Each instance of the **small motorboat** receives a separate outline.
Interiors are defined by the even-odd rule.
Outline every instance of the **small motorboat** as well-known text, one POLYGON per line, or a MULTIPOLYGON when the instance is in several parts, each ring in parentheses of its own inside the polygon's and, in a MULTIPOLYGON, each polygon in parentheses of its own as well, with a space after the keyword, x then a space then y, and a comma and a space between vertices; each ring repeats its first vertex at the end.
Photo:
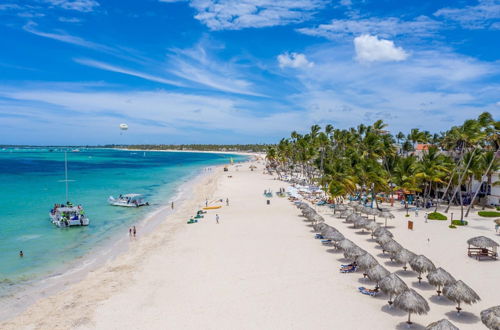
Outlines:
POLYGON ((147 206, 150 204, 141 198, 141 194, 126 194, 124 195, 119 195, 118 199, 113 197, 114 196, 109 196, 108 200, 109 204, 114 206, 131 207, 136 207, 147 206))

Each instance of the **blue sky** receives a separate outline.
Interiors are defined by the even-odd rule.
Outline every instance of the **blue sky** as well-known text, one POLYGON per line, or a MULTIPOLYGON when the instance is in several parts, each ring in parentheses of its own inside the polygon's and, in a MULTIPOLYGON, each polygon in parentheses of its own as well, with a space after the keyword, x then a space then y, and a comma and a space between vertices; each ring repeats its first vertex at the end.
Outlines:
POLYGON ((293 130, 304 131, 314 124, 332 124, 340 129, 381 119, 388 123, 391 131, 406 131, 413 127, 438 132, 487 110, 498 118, 500 111, 500 0, 459 1, 315 0, 139 0, 31 0, 15 1, 3 0, 0 4, 0 144, 194 143, 273 143, 293 130), (127 123, 130 129, 120 136, 119 123, 127 123))

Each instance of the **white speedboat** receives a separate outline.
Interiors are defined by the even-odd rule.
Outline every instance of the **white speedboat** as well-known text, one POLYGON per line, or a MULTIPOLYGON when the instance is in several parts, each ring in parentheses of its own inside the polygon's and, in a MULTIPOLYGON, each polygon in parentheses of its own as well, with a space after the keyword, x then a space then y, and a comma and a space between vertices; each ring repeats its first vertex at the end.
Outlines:
POLYGON ((82 226, 89 226, 89 218, 85 214, 83 208, 80 206, 73 206, 70 204, 68 205, 57 205, 50 211, 49 215, 51 219, 52 223, 59 227, 82 226))
POLYGON ((108 199, 109 204, 115 206, 130 207, 134 207, 147 206, 150 204, 139 197, 142 195, 138 194, 124 194, 126 195, 121 195, 117 198, 110 196, 108 199))

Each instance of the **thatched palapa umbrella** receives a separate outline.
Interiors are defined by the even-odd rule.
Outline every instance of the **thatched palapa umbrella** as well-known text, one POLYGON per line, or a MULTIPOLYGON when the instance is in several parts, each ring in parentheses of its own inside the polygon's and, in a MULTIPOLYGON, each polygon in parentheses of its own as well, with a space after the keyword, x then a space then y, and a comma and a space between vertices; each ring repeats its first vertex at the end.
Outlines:
POLYGON ((449 321, 446 319, 441 319, 441 320, 434 322, 428 325, 425 329, 428 330, 459 330, 459 328, 454 325, 449 321))
POLYGON ((369 253, 365 253, 357 258, 357 265, 360 270, 365 271, 373 267, 378 264, 377 260, 370 254, 369 253))
MULTIPOLYGON (((383 250, 383 252, 384 254, 386 250, 387 251, 394 254, 398 251, 402 249, 402 246, 394 240, 392 239, 381 245, 383 250)), ((391 261, 393 258, 394 257, 391 257, 391 261)))
POLYGON ((374 216, 373 221, 377 220, 376 219, 375 217, 380 215, 380 213, 377 209, 371 208, 369 208, 366 212, 367 215, 372 215, 374 216))
POLYGON ((437 287, 437 292, 439 297, 441 293, 441 287, 447 285, 454 283, 456 281, 454 277, 442 268, 440 267, 435 270, 428 273, 427 278, 429 283, 437 287))
POLYGON ((390 272, 379 264, 378 264, 366 270, 367 275, 372 281, 376 282, 376 285, 375 290, 379 290, 379 283, 382 279, 390 274, 390 272))
POLYGON ((481 312, 480 314, 482 323, 489 329, 492 330, 500 330, 500 304, 499 306, 495 306, 482 311, 481 312))
POLYGON ((321 223, 318 223, 314 225, 313 226, 314 230, 317 231, 321 231, 323 229, 328 227, 329 226, 325 223, 323 222, 319 222, 321 223))
POLYGON ((351 223, 355 220, 361 218, 359 215, 353 213, 353 214, 350 215, 346 217, 346 218, 345 222, 350 223, 351 223))
POLYGON ((373 234, 376 237, 378 237, 384 234, 388 236, 393 237, 393 235, 390 231, 383 227, 380 227, 374 231, 373 234))
POLYGON ((391 236, 387 235, 384 234, 384 235, 379 236, 374 240, 381 246, 394 239, 391 236))
POLYGON ((367 219, 363 218, 356 218, 353 222, 354 228, 364 228, 364 226, 368 221, 367 219))
POLYGON ((458 280, 452 284, 446 285, 443 289, 443 295, 449 299, 457 303, 459 305, 456 307, 458 314, 462 310, 460 307, 460 303, 463 302, 470 305, 470 304, 475 303, 481 299, 476 292, 460 280, 458 280))
POLYGON ((387 227, 387 221, 388 217, 390 219, 396 218, 395 217, 391 212, 387 211, 383 211, 380 213, 380 217, 384 218, 385 220, 385 227, 387 227))
POLYGON ((357 245, 353 243, 353 242, 348 239, 343 239, 337 243, 337 247, 344 251, 351 249, 355 247, 357 247, 357 245))
POLYGON ((329 231, 324 237, 332 241, 334 246, 337 247, 338 247, 338 242, 344 240, 345 238, 340 232, 336 231, 329 231))
POLYGON ((339 217, 341 218, 345 218, 350 215, 354 213, 352 210, 346 210, 341 212, 339 217))
POLYGON ((410 319, 412 314, 427 314, 430 309, 428 304, 426 300, 413 289, 409 289, 398 295, 394 300, 394 305, 398 308, 408 312, 408 320, 407 322, 410 326, 412 323, 410 319))
POLYGON ((417 272, 419 273, 418 279, 420 284, 421 283, 422 276, 421 278, 422 273, 424 273, 432 271, 436 268, 432 261, 430 260, 426 257, 422 255, 420 255, 410 260, 409 263, 412 269, 417 272))
POLYGON ((395 260, 398 262, 403 264, 403 268, 405 272, 407 270, 407 266, 406 266, 409 261, 416 257, 416 254, 408 250, 403 248, 394 255, 395 260))
POLYGON ((357 262, 357 258, 367 253, 366 251, 356 246, 350 249, 344 250, 344 257, 353 261, 353 262, 357 262))
POLYGON ((404 291, 408 290, 408 288, 404 281, 394 273, 392 273, 380 280, 379 285, 381 291, 389 295, 389 299, 388 304, 392 306, 392 297, 398 295, 404 291))
POLYGON ((371 232, 373 239, 373 233, 376 229, 380 227, 380 225, 374 221, 368 221, 363 227, 371 232))

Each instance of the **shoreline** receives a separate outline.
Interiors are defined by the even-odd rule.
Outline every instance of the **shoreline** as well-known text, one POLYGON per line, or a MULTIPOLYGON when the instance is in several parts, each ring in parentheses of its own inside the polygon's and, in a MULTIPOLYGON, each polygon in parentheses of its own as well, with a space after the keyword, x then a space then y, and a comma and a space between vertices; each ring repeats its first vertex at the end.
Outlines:
MULTIPOLYGON (((65 289, 84 280, 87 275, 103 267, 129 251, 134 241, 127 235, 116 231, 106 244, 94 248, 84 255, 56 269, 46 276, 24 282, 13 284, 13 288, 7 291, 7 295, 0 298, 0 324, 14 318, 23 313, 39 300, 53 296, 65 289)), ((180 207, 189 200, 188 194, 195 186, 199 185, 213 173, 204 171, 205 168, 210 168, 215 171, 225 165, 213 165, 199 169, 180 183, 168 200, 132 223, 136 226, 141 235, 146 235, 152 232, 166 218, 167 220, 175 214, 177 207, 180 207), (175 205, 174 211, 170 208, 172 200, 175 205)))

